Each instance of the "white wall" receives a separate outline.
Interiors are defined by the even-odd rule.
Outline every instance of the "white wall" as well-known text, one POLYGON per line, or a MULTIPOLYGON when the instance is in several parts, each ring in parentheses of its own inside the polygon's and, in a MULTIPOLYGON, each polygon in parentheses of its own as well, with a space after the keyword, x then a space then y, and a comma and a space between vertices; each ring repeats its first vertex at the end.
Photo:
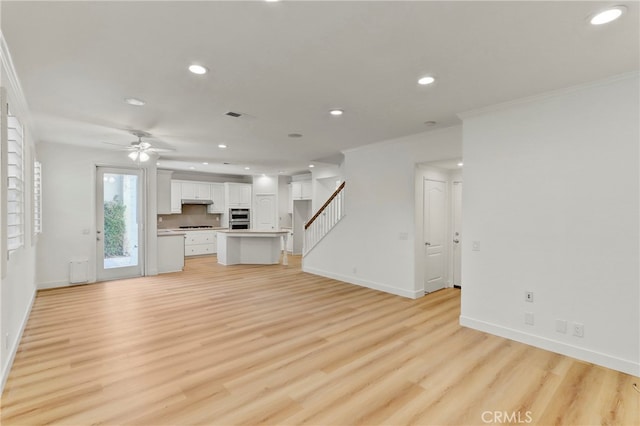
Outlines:
POLYGON ((415 163, 461 157, 461 127, 451 127, 384 142, 345 152, 342 174, 346 182, 345 206, 346 217, 304 258, 303 266, 305 271, 404 296, 414 298, 423 295, 423 285, 416 281, 415 266, 415 254, 417 250, 415 234, 415 163))
MULTIPOLYGON (((36 273, 36 279, 39 288, 49 288, 69 285, 69 261, 85 259, 89 261, 89 280, 93 283, 96 279, 96 220, 95 179, 96 165, 123 167, 135 167, 135 163, 128 159, 125 152, 101 150, 61 144, 44 143, 39 146, 40 161, 43 165, 43 231, 38 246, 38 261, 36 273)), ((157 275, 157 255, 156 246, 157 224, 156 219, 157 201, 155 161, 150 161, 146 163, 147 171, 147 197, 146 201, 147 233, 146 244, 147 266, 146 275, 157 275)))
POLYGON ((262 194, 269 194, 278 195, 278 176, 266 175, 264 176, 253 176, 253 195, 262 194))
POLYGON ((328 199, 336 190, 336 181, 343 181, 342 171, 339 166, 329 165, 331 166, 316 166, 311 173, 312 177, 312 209, 314 214, 319 208, 321 208, 328 199))
MULTIPOLYGON (((0 385, 0 392, 2 392, 14 358, 22 333, 27 321, 35 295, 35 284, 34 275, 38 238, 33 236, 32 206, 33 194, 33 162, 36 155, 33 128, 31 124, 29 112, 13 67, 8 49, 2 38, 0 55, 2 60, 0 83, 7 91, 7 100, 12 112, 22 123, 24 132, 24 198, 25 202, 24 229, 24 245, 11 253, 3 268, 0 286, 0 359, 1 372, 0 385)), ((6 194, 6 180, 1 180, 2 192, 6 194)), ((6 213, 6 207, 3 201, 0 211, 4 217, 6 213)), ((6 238, 6 232, 3 226, 0 232, 0 238, 6 238)), ((4 252, 0 256, 7 256, 4 252)))
POLYGON ((463 266, 461 324, 640 376, 639 205, 639 92, 638 73, 602 82, 464 117, 463 266), (584 323, 584 338, 572 336, 571 322, 584 323), (568 334, 555 332, 555 319, 568 320, 568 334), (535 313, 535 325, 523 324, 525 311, 535 313), (534 303, 524 302, 524 291, 534 291, 534 303), (480 241, 480 251, 471 251, 471 241, 480 241))

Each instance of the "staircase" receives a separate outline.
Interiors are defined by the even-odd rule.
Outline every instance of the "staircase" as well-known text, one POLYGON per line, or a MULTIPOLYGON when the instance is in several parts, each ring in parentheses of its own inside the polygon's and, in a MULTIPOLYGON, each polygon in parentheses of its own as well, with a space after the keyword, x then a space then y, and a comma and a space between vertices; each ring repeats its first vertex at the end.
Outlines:
POLYGON ((323 205, 305 225, 303 252, 303 256, 309 253, 335 226, 345 215, 344 208, 344 190, 346 181, 342 183, 323 205))

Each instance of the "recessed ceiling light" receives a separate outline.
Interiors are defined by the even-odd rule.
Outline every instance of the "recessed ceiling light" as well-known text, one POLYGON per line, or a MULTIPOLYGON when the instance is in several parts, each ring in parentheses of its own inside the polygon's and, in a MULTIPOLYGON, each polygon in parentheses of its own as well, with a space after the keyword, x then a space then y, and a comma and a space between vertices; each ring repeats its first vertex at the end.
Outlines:
POLYGON ((160 166, 160 162, 157 162, 156 165, 159 166, 160 166))
POLYGON ((210 163, 206 162, 201 163, 204 165, 208 165, 210 163))
POLYGON ((457 165, 458 167, 462 167, 463 166, 463 162, 458 162, 457 165))
POLYGON ((594 15, 590 18, 590 23, 593 25, 600 25, 608 23, 613 21, 619 18, 626 10, 626 6, 616 6, 611 8, 610 8, 600 12, 594 15))
POLYGON ((423 77, 418 80, 418 84, 423 85, 427 85, 432 84, 435 80, 435 78, 430 76, 427 76, 423 77))
POLYGON ((308 167, 310 168, 314 168, 315 166, 312 164, 311 163, 308 167))
POLYGON ((339 116, 343 115, 344 111, 340 109, 333 109, 329 111, 330 114, 334 116, 339 116))
POLYGON ((188 68, 190 72, 200 75, 205 74, 209 71, 208 70, 206 67, 196 64, 192 64, 188 68))
POLYGON ((287 135, 289 136, 287 137, 294 138, 301 138, 303 135, 299 133, 291 133, 287 135))
POLYGON ((250 170, 250 167, 244 167, 244 170, 250 170))
POLYGON ((190 166, 189 169, 194 170, 195 170, 195 167, 194 166, 190 166))
POLYGON ((126 98, 125 101, 128 104, 134 106, 143 106, 147 103, 145 101, 135 98, 126 98))
POLYGON ((218 144, 218 148, 223 149, 227 148, 227 145, 225 144, 218 144))
POLYGON ((267 2, 278 2, 281 0, 264 0, 267 2))
POLYGON ((426 121, 423 123, 427 126, 433 126, 438 123, 435 121, 426 121))

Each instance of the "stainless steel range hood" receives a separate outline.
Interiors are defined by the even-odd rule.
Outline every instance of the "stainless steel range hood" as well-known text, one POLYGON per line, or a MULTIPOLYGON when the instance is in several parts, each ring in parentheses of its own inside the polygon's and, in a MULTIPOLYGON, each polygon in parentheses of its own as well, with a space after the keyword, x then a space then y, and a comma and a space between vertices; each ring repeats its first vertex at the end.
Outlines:
POLYGON ((189 204, 204 205, 208 205, 213 204, 213 200, 203 199, 182 199, 181 202, 183 204, 189 204))

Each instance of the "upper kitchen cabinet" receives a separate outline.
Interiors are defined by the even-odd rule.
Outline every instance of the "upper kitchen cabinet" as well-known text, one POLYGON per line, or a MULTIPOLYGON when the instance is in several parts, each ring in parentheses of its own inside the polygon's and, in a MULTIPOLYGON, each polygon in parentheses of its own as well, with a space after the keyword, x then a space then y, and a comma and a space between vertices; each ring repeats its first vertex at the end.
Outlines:
POLYGON ((299 181, 291 183, 291 200, 312 200, 312 188, 311 181, 299 181))
POLYGON ((225 191, 225 195, 226 205, 230 208, 251 208, 251 198, 252 186, 251 184, 235 183, 224 183, 225 191))
POLYGON ((175 214, 180 214, 182 211, 182 186, 181 182, 177 181, 171 181, 170 186, 170 213, 175 214))
POLYGON ((207 206, 207 213, 224 213, 225 205, 225 193, 224 184, 220 183, 211 183, 211 195, 213 203, 207 206))
POLYGON ((172 214, 171 191, 171 181, 172 171, 158 170, 157 173, 157 179, 156 183, 157 187, 157 214, 172 214))
POLYGON ((211 200, 211 184, 207 183, 199 182, 182 182, 182 199, 203 200, 211 200))

